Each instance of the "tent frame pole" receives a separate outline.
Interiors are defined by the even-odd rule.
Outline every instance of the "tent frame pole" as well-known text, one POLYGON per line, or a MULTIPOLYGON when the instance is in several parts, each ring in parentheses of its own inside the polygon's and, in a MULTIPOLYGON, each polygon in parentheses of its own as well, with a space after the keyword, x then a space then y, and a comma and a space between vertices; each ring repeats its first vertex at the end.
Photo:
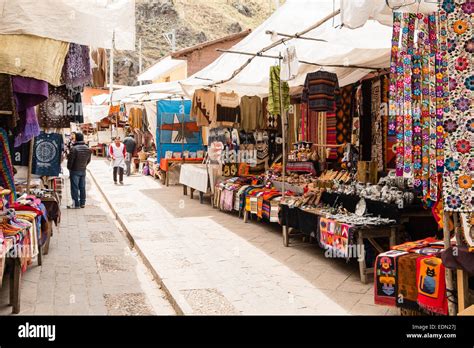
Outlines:
POLYGON ((282 197, 284 200, 285 196, 286 166, 286 112, 283 106, 283 101, 281 77, 281 67, 282 57, 280 53, 279 60, 279 67, 280 71, 279 78, 279 96, 280 114, 282 129, 282 197))
MULTIPOLYGON (((341 13, 340 8, 320 20, 311 26, 302 31, 295 34, 295 36, 302 36, 311 31, 319 27, 329 20, 333 18, 341 13)), ((240 67, 233 72, 231 76, 227 79, 222 80, 213 84, 214 85, 222 84, 228 82, 234 78, 250 64, 255 57, 252 57, 245 63, 240 67)), ((261 49, 257 54, 261 54, 288 41, 292 39, 292 38, 285 37, 261 49)))
POLYGON ((297 35, 299 34, 291 35, 268 30, 265 32, 267 35, 271 35, 275 34, 278 36, 279 36, 292 39, 299 39, 312 41, 327 42, 328 42, 327 40, 315 38, 308 37, 297 35))
MULTIPOLYGON (((448 294, 448 314, 451 316, 455 316, 457 312, 456 304, 450 300, 454 293, 454 289, 453 272, 445 266, 445 273, 446 287, 448 294)), ((447 249, 450 247, 450 239, 449 222, 449 216, 447 211, 443 211, 443 234, 444 248, 447 249)))
MULTIPOLYGON (((302 64, 311 65, 315 66, 331 68, 331 67, 336 68, 354 68, 359 69, 376 70, 385 69, 378 67, 371 67, 355 65, 349 65, 327 64, 320 64, 301 60, 297 61, 302 64)), ((215 51, 226 53, 245 55, 256 57, 268 58, 275 59, 284 59, 280 56, 266 55, 265 54, 255 53, 244 52, 231 50, 219 49, 219 48, 215 51)), ((204 78, 199 78, 202 79, 204 78)))

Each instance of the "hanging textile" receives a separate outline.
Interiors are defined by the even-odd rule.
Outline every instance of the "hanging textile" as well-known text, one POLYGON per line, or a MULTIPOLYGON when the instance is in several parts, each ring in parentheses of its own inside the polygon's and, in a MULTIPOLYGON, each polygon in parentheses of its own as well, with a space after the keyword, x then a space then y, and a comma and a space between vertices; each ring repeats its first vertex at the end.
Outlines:
MULTIPOLYGON (((268 112, 272 115, 281 115, 280 102, 280 66, 271 66, 270 69, 269 87, 268 106, 267 104, 268 112)), ((290 101, 289 86, 287 82, 281 81, 281 87, 282 105, 284 110, 287 111, 290 105, 290 101)))
POLYGON ((446 211, 469 212, 474 211, 474 146, 473 142, 474 136, 474 116, 472 112, 472 105, 474 86, 473 61, 474 45, 472 17, 474 9, 473 1, 467 1, 463 3, 444 0, 443 8, 447 13, 447 34, 448 38, 447 53, 449 84, 449 95, 451 103, 448 107, 449 112, 444 113, 444 124, 446 132, 446 139, 444 148, 445 154, 445 168, 443 178, 443 194, 445 202, 444 206, 446 211))
POLYGON ((253 131, 258 129, 260 130, 266 128, 264 123, 262 106, 262 102, 259 96, 242 96, 240 104, 241 116, 241 120, 240 124, 241 128, 248 132, 253 131))
MULTIPOLYGON (((324 112, 316 112, 317 118, 317 124, 316 129, 317 131, 316 144, 327 144, 327 130, 326 125, 327 127, 326 118, 326 113, 324 112)), ((325 147, 319 146, 318 148, 317 146, 318 157, 321 161, 325 162, 327 158, 328 154, 325 147)))
POLYGON ((19 120, 19 116, 16 107, 14 99, 12 81, 12 77, 7 74, 0 74, 0 120, 1 124, 7 128, 11 129, 15 128, 19 120))
POLYGON ((447 315, 448 313, 448 306, 446 293, 445 274, 445 268, 440 258, 434 257, 423 257, 417 259, 417 277, 418 303, 422 308, 435 313, 447 315))
POLYGON ((70 87, 74 87, 83 86, 87 84, 91 81, 91 70, 89 48, 88 46, 81 45, 73 43, 70 43, 68 52, 63 66, 62 73, 62 83, 70 87))
MULTIPOLYGON (((337 104, 336 121, 336 140, 337 144, 343 144, 351 142, 351 105, 353 85, 349 85, 341 88, 340 100, 337 104)), ((344 154, 344 147, 339 147, 337 150, 338 161, 341 162, 344 154)))
POLYGON ((106 49, 101 48, 91 50, 92 79, 92 83, 94 87, 106 87, 107 74, 108 70, 107 65, 107 56, 106 49))
POLYGON ((382 125, 381 104, 381 100, 382 88, 380 78, 372 81, 371 101, 372 105, 371 104, 372 134, 371 161, 375 161, 377 164, 377 171, 383 171, 383 140, 382 125))
POLYGON ((394 28, 392 42, 392 57, 391 64, 388 133, 386 150, 387 164, 390 168, 392 134, 396 134, 396 175, 414 180, 415 189, 419 192, 426 203, 431 204, 438 199, 438 188, 439 174, 443 169, 443 147, 444 139, 443 116, 448 95, 447 90, 446 61, 442 51, 446 44, 444 35, 442 13, 440 18, 435 14, 394 13, 394 28))
POLYGON ((61 158, 63 150, 63 139, 61 135, 53 133, 50 134, 42 132, 39 136, 35 138, 34 148, 33 152, 32 173, 41 176, 58 176, 61 170, 61 158))
POLYGON ((281 77, 282 81, 289 81, 294 79, 297 77, 299 69, 299 63, 296 52, 296 48, 292 45, 293 46, 285 46, 283 54, 281 73, 281 77))
POLYGON ((11 190, 11 194, 9 196, 9 202, 10 204, 14 202, 16 198, 16 192, 14 182, 14 174, 12 162, 7 133, 4 129, 0 128, 0 186, 7 189, 11 190))
POLYGON ((208 126, 215 123, 216 119, 217 108, 216 103, 216 96, 215 92, 209 90, 203 89, 199 89, 194 92, 190 114, 191 118, 196 120, 198 126, 208 126))
POLYGON ((324 71, 319 71, 307 74, 304 85, 302 97, 302 100, 308 103, 309 110, 335 112, 335 105, 336 97, 339 93, 339 86, 337 76, 336 74, 324 71))
POLYGON ((38 118, 40 126, 46 128, 69 128, 71 119, 70 117, 73 113, 71 111, 71 105, 74 105, 69 96, 66 86, 55 87, 50 85, 49 88, 49 98, 44 102, 40 104, 39 109, 38 118))
POLYGON ((0 73, 32 78, 44 81, 56 86, 60 85, 61 74, 67 52, 69 47, 69 43, 52 39, 29 35, 3 34, 0 37, 0 47, 3 47, 0 51, 0 73))
MULTIPOLYGON (((325 112, 326 130, 326 142, 321 144, 336 145, 337 145, 336 127, 337 121, 335 112, 327 112, 326 114, 325 112)), ((333 160, 337 159, 337 152, 338 148, 334 147, 330 147, 332 148, 325 148, 329 151, 326 151, 328 159, 333 160)))
POLYGON ((352 107, 352 126, 351 143, 358 148, 360 144, 360 120, 362 113, 362 86, 360 85, 353 90, 353 94, 352 99, 353 100, 352 107))
POLYGON ((419 254, 415 253, 411 253, 401 256, 398 260, 398 285, 396 306, 400 308, 413 309, 418 309, 419 307, 417 301, 418 297, 417 282, 417 259, 423 256, 419 254))
POLYGON ((14 96, 17 109, 19 116, 19 122, 17 130, 17 135, 15 139, 15 148, 27 142, 39 134, 40 130, 36 113, 35 106, 47 100, 49 93, 48 85, 45 81, 37 80, 32 78, 17 76, 13 76, 12 81, 14 96))
POLYGON ((382 128, 382 152, 381 156, 383 164, 383 170, 387 170, 388 166, 387 157, 387 150, 388 138, 393 136, 388 135, 389 111, 389 74, 381 75, 382 97, 380 109, 382 128))
POLYGON ((233 126, 235 124, 240 123, 240 116, 241 112, 240 105, 240 99, 237 93, 217 93, 216 104, 217 115, 216 120, 218 122, 224 122, 229 123, 229 126, 233 126))
POLYGON ((397 260, 399 257, 407 254, 407 252, 395 250, 392 250, 385 252, 378 255, 375 262, 374 300, 375 304, 395 306, 397 295, 397 281, 399 272, 397 266, 397 260))
POLYGON ((372 153, 372 98, 372 83, 370 80, 362 81, 362 102, 361 109, 362 113, 360 119, 360 159, 363 161, 370 161, 372 153))

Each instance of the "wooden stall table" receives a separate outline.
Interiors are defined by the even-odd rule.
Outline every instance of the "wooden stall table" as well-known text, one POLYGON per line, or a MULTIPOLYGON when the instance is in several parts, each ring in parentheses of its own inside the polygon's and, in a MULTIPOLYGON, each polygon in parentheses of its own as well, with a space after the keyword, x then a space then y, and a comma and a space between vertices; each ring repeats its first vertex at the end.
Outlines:
POLYGON ((164 172, 165 177, 164 181, 167 187, 168 185, 169 187, 169 170, 176 165, 180 164, 191 163, 198 164, 202 163, 204 159, 202 158, 189 158, 185 159, 179 158, 161 158, 160 161, 160 170, 164 172))
MULTIPOLYGON (((374 267, 367 268, 364 245, 364 240, 367 240, 379 254, 385 251, 375 239, 376 238, 386 238, 390 247, 391 247, 397 244, 397 233, 400 229, 401 225, 394 223, 395 224, 383 225, 352 226, 352 232, 355 236, 351 239, 355 242, 351 246, 355 246, 356 250, 363 250, 364 257, 358 256, 359 269, 361 282, 365 284, 369 281, 367 276, 374 273, 374 267)), ((291 238, 307 234, 302 233, 303 226, 299 226, 296 222, 297 218, 292 218, 284 217, 282 220, 282 227, 283 243, 287 248, 291 238)), ((326 214, 318 209, 305 210, 297 207, 291 208, 282 204, 282 209, 288 209, 297 215, 301 211, 307 214, 312 214, 316 217, 314 218, 315 224, 319 224, 319 218, 327 218, 326 214)), ((317 225, 312 228, 314 233, 318 233, 319 229, 317 225)), ((283 214, 288 215, 285 212, 283 214)))
POLYGON ((193 195, 194 191, 199 191, 199 198, 201 205, 203 202, 203 194, 210 192, 210 183, 208 171, 208 166, 205 164, 196 164, 186 163, 181 166, 180 177, 179 181, 183 186, 183 194, 187 196, 189 186, 190 190, 190 198, 193 199, 193 195))
POLYGON ((15 245, 12 241, 7 239, 4 245, 5 249, 5 254, 0 254, 0 288, 1 286, 4 273, 7 263, 10 267, 10 271, 9 278, 10 276, 9 287, 9 305, 12 306, 12 313, 17 315, 20 311, 21 287, 21 258, 13 252, 14 257, 6 257, 13 249, 15 245))

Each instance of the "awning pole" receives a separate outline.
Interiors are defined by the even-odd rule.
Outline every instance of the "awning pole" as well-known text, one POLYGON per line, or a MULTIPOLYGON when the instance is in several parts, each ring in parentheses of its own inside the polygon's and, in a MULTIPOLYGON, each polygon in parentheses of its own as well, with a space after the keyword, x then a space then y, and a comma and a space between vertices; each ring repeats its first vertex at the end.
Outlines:
MULTIPOLYGON (((358 69, 377 70, 384 69, 379 67, 371 67, 355 65, 349 65, 327 64, 321 64, 300 60, 298 60, 299 63, 309 65, 331 68, 331 67, 336 68, 351 68, 358 69)), ((266 54, 252 53, 232 50, 216 49, 216 51, 227 53, 235 54, 246 55, 254 57, 258 57, 276 59, 282 59, 281 56, 265 55, 266 54)), ((201 79, 205 78, 198 78, 201 79)))
POLYGON ((280 70, 279 77, 279 94, 280 114, 282 126, 282 192, 282 198, 285 198, 285 188, 286 166, 286 116, 283 105, 282 87, 281 80, 281 64, 282 58, 280 53, 279 60, 279 66, 280 70))
MULTIPOLYGON (((315 24, 300 32, 295 34, 295 36, 302 36, 311 31, 319 27, 332 18, 340 14, 341 10, 338 9, 317 22, 315 24)), ((239 68, 234 71, 230 78, 214 83, 213 85, 222 84, 227 82, 231 80, 236 77, 239 73, 247 67, 255 57, 252 57, 245 63, 239 68)), ((258 55, 265 52, 286 42, 292 39, 292 38, 285 37, 263 48, 257 53, 258 55)))

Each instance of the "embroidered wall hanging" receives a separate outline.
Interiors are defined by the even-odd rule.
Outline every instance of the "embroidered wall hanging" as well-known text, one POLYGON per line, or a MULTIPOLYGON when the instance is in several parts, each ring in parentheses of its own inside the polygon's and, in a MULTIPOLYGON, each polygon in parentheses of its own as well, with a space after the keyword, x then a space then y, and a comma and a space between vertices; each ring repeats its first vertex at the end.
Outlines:
POLYGON ((447 17, 447 28, 446 26, 448 64, 447 68, 449 76, 449 96, 450 104, 447 108, 448 112, 444 113, 444 125, 446 133, 444 148, 445 156, 443 180, 443 195, 445 202, 444 208, 446 211, 469 212, 474 210, 474 190, 473 186, 474 176, 474 116, 472 110, 472 105, 474 86, 473 61, 474 45, 472 17, 474 10, 474 3, 470 1, 461 1, 445 0, 442 7, 446 13, 441 15, 447 17))

